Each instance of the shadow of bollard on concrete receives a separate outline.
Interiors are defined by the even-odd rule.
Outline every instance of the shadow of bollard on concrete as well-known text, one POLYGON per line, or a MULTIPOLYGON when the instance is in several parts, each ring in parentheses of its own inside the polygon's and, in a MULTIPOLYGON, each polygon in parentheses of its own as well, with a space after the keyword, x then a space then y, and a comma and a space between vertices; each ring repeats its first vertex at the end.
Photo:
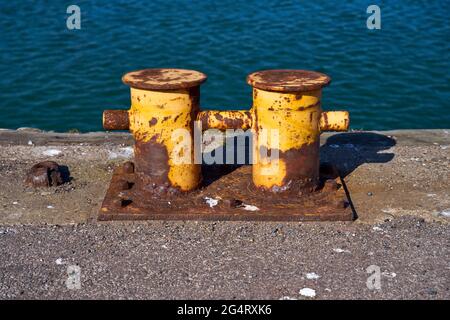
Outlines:
POLYGON ((387 150, 396 145, 396 140, 386 135, 369 132, 353 132, 351 133, 341 133, 335 134, 327 138, 325 143, 320 147, 320 156, 321 162, 329 162, 337 167, 342 178, 345 178, 360 166, 366 163, 386 163, 390 161, 394 158, 394 153, 387 153, 382 151, 387 150))

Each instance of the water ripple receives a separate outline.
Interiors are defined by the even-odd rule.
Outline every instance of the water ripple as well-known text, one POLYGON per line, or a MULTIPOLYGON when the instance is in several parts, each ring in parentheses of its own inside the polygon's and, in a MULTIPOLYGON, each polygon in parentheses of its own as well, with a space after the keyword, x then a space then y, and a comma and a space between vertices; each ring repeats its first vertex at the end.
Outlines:
POLYGON ((82 11, 82 29, 77 31, 66 30, 66 4, 56 1, 42 1, 25 3, 3 2, 0 14, 0 105, 3 115, 0 119, 0 127, 15 128, 23 126, 36 126, 44 129, 64 131, 74 127, 84 131, 101 130, 101 111, 106 108, 128 108, 130 92, 120 79, 124 72, 147 67, 176 67, 198 69, 208 74, 209 80, 202 88, 202 106, 210 108, 248 108, 251 104, 251 89, 245 82, 246 74, 256 70, 274 68, 296 68, 319 70, 333 77, 332 85, 324 90, 324 109, 347 108, 352 114, 352 127, 360 129, 427 128, 450 128, 449 100, 450 96, 450 51, 448 15, 450 5, 448 1, 382 1, 382 29, 377 31, 366 30, 367 1, 361 0, 338 4, 334 1, 202 1, 162 0, 149 2, 136 0, 98 1, 77 1, 82 11))

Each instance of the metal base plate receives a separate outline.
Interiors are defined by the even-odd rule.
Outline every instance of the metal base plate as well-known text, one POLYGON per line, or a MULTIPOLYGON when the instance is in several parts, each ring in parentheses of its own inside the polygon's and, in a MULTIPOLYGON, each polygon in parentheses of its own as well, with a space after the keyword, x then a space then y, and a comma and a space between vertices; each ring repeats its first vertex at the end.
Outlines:
MULTIPOLYGON (((298 196, 271 193, 258 190, 252 185, 251 170, 251 165, 237 167, 229 165, 225 166, 207 166, 203 171, 203 187, 197 191, 180 195, 160 195, 149 193, 144 193, 134 187, 135 177, 134 173, 126 173, 122 167, 116 167, 97 219, 101 221, 118 220, 225 220, 256 221, 348 221, 353 220, 353 212, 343 187, 343 182, 339 177, 335 179, 339 188, 324 187, 314 192, 298 196), (214 200, 218 200, 216 205, 214 200)), ((321 181, 325 180, 321 173, 321 181)))

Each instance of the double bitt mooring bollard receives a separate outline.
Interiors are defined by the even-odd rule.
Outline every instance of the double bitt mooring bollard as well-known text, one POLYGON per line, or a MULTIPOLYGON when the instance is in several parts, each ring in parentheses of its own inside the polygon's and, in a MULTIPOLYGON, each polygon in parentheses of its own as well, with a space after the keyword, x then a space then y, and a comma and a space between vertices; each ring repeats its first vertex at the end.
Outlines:
MULTIPOLYGON (((131 110, 105 110, 103 116, 103 125, 106 130, 130 130, 135 138, 135 163, 136 187, 142 191, 175 193, 196 190, 201 185, 201 168, 199 163, 178 163, 173 157, 177 142, 173 138, 173 130, 184 129, 193 137, 195 129, 195 120, 200 121, 203 129, 252 129, 253 137, 253 161, 252 174, 253 184, 260 189, 272 192, 285 192, 299 194, 313 191, 319 182, 319 136, 322 131, 347 131, 349 126, 349 116, 347 111, 322 111, 321 104, 322 88, 330 83, 330 78, 326 75, 316 72, 299 70, 270 70, 251 73, 246 80, 253 88, 253 107, 249 110, 227 111, 200 111, 199 105, 200 91, 200 84, 206 80, 206 75, 197 71, 177 69, 146 69, 125 74, 122 81, 131 87, 131 110)), ((196 147, 192 137, 190 144, 191 159, 195 158, 196 147)))

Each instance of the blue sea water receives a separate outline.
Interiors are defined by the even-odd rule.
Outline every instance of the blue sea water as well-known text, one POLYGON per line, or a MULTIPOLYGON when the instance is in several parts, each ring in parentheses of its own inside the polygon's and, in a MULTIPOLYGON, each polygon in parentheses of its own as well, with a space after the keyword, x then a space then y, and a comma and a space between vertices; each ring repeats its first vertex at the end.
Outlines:
POLYGON ((201 103, 203 108, 225 109, 229 108, 249 108, 251 104, 251 89, 245 82, 246 75, 256 70, 282 68, 308 69, 324 72, 333 78, 331 85, 324 89, 323 109, 348 109, 351 114, 351 127, 355 129, 450 128, 450 0, 334 1, 209 0, 197 1, 168 0, 66 1, 0 1, 0 128, 35 127, 63 132, 73 128, 83 131, 101 130, 101 115, 104 108, 129 108, 129 89, 121 83, 121 75, 132 70, 151 67, 172 67, 196 69, 208 74, 209 80, 202 86, 201 103), (66 26, 66 8, 73 3, 81 8, 81 30, 68 30, 66 26), (366 26, 367 8, 372 3, 381 7, 381 30, 368 30, 366 26))

